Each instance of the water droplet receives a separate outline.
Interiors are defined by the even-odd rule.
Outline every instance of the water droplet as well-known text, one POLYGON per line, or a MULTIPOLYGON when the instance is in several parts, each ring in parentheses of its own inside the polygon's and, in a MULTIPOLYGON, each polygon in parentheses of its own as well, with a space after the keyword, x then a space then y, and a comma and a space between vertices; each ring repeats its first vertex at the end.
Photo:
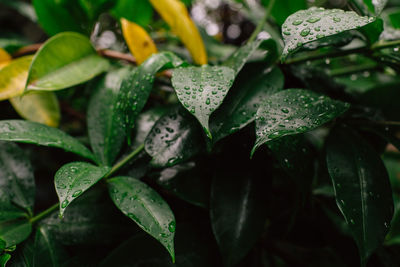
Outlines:
POLYGON ((75 191, 72 195, 72 197, 77 197, 82 194, 82 190, 79 190, 75 191))
POLYGON ((64 200, 61 205, 61 206, 63 209, 67 207, 69 203, 69 201, 68 200, 64 200))
POLYGON ((289 109, 285 108, 282 108, 281 110, 282 112, 287 114, 288 112, 289 114, 289 109))
POLYGON ((339 22, 342 20, 338 17, 334 17, 333 20, 335 22, 339 22))
POLYGON ((284 31, 283 34, 286 35, 290 35, 292 34, 288 31, 284 31))
POLYGON ((306 29, 303 29, 300 33, 301 36, 306 37, 308 34, 309 36, 310 30, 309 28, 304 28, 306 29))
POLYGON ((171 221, 168 226, 169 231, 172 233, 174 233, 176 228, 176 224, 175 221, 171 221))
POLYGON ((207 98, 205 103, 208 105, 211 103, 210 98, 207 98))
POLYGON ((298 20, 295 20, 291 23, 296 26, 301 24, 303 21, 304 20, 296 19, 298 20))
POLYGON ((355 223, 356 222, 352 219, 350 219, 350 223, 354 225, 355 223))
POLYGON ((307 22, 311 23, 315 23, 319 21, 321 19, 318 17, 309 17, 311 18, 307 19, 307 22))

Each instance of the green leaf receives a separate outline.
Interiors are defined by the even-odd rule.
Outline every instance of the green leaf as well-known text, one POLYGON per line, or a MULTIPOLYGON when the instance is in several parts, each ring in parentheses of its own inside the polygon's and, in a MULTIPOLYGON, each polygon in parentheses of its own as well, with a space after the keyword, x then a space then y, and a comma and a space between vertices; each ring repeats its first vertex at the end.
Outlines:
POLYGON ((382 161, 370 144, 365 141, 358 135, 349 129, 334 130, 328 138, 326 146, 326 158, 328 170, 334 187, 335 192, 336 202, 348 225, 359 248, 362 266, 365 266, 368 258, 374 250, 381 246, 385 237, 388 232, 390 223, 393 213, 393 206, 392 191, 390 186, 388 174, 382 161))
POLYGON ((108 9, 114 6, 115 2, 115 0, 78 0, 79 4, 85 12, 91 22, 94 21, 98 20, 99 15, 104 12, 107 12, 108 9))
POLYGON ((371 18, 358 16, 354 11, 345 11, 338 9, 326 9, 322 8, 312 7, 306 10, 302 10, 295 13, 288 17, 282 27, 282 35, 284 39, 285 45, 282 55, 282 60, 284 60, 289 54, 294 52, 305 44, 342 33, 346 31, 358 29, 376 20, 372 16, 371 18))
POLYGON ((123 118, 123 126, 127 134, 127 137, 130 138, 132 129, 135 125, 136 119, 145 105, 153 87, 154 77, 156 73, 166 68, 174 68, 185 64, 180 58, 169 52, 164 52, 162 53, 154 54, 137 68, 132 71, 131 75, 122 82, 119 95, 118 96, 118 110, 123 118))
POLYGON ((34 244, 33 265, 36 266, 53 266, 55 267, 60 266, 69 258, 66 252, 55 239, 52 235, 50 231, 44 227, 39 227, 36 232, 34 244))
POLYGON ((225 266, 235 266, 253 247, 263 231, 268 211, 265 205, 267 201, 267 195, 264 190, 261 180, 266 177, 255 177, 248 173, 233 171, 215 176, 211 189, 210 208, 210 213, 212 228, 223 258, 225 266))
POLYGON ((0 255, 0 265, 1 267, 5 267, 8 261, 10 260, 11 256, 11 255, 7 253, 3 253, 5 254, 0 255))
POLYGON ((111 166, 119 152, 125 139, 125 133, 121 125, 121 119, 120 114, 117 109, 117 98, 122 80, 129 74, 129 68, 123 68, 109 72, 96 84, 96 90, 90 100, 87 115, 88 130, 91 146, 96 156, 102 164, 111 166))
POLYGON ((73 162, 65 165, 59 169, 55 175, 55 179, 54 181, 56 189, 60 204, 60 216, 62 216, 65 210, 69 204, 95 184, 110 170, 110 167, 98 167, 88 163, 82 162, 73 162))
MULTIPOLYGON (((271 13, 272 16, 279 25, 282 25, 288 16, 294 13, 299 10, 306 9, 307 7, 307 1, 305 0, 295 0, 297 1, 289 0, 278 0, 280 1, 275 1, 275 2, 272 8, 271 13)), ((272 0, 261 0, 262 4, 267 7, 269 3, 272 0)))
POLYGON ((148 135, 145 141, 145 150, 152 158, 151 165, 158 167, 171 166, 188 159, 201 151, 203 140, 200 127, 194 118, 181 107, 177 107, 166 114, 157 121, 148 135))
POLYGON ((34 58, 31 65, 26 86, 26 90, 58 90, 71 87, 87 81, 108 69, 109 65, 108 61, 98 55, 91 44, 89 39, 83 35, 72 32, 63 32, 51 38, 39 49, 34 58))
POLYGON ((203 127, 209 138, 212 138, 209 128, 209 117, 222 103, 229 90, 233 83, 235 76, 235 71, 227 67, 202 65, 201 67, 191 67, 178 69, 174 69, 171 81, 176 92, 179 100, 185 108, 191 112, 198 120, 203 127))
POLYGON ((125 18, 142 26, 145 27, 149 25, 152 19, 153 15, 153 9, 149 1, 145 0, 118 0, 115 7, 112 10, 112 14, 119 18, 125 18))
POLYGON ((388 1, 389 0, 351 0, 351 2, 355 3, 356 7, 361 9, 361 11, 365 13, 367 15, 375 16, 379 16, 382 11, 386 5, 388 1))
POLYGON ((35 197, 35 184, 32 166, 29 160, 22 149, 19 148, 16 144, 8 142, 0 142, 0 193, 2 197, 8 195, 10 200, 17 205, 31 212, 32 211, 35 197))
POLYGON ((171 256, 174 263, 175 260, 174 244, 175 226, 176 224, 174 216, 169 206, 156 191, 140 181, 130 177, 117 177, 112 179, 108 180, 109 190, 110 196, 117 207, 127 216, 137 223, 139 227, 159 241, 167 250, 171 256))
POLYGON ((0 123, 0 140, 34 144, 64 149, 66 151, 71 152, 91 160, 95 160, 93 154, 83 145, 79 141, 60 130, 38 123, 20 120, 2 120, 0 123))
POLYGON ((258 74, 259 66, 255 66, 255 68, 251 68, 248 72, 244 73, 238 77, 230 92, 222 104, 211 117, 210 122, 210 128, 213 138, 214 143, 223 138, 243 128, 255 120, 256 113, 261 103, 267 99, 271 95, 283 89, 284 79, 282 72, 277 68, 271 69, 258 74), (250 73, 255 73, 250 78, 249 75, 250 73))
POLYGON ((30 222, 29 222, 27 218, 19 218, 15 219, 5 220, 0 220, 0 238, 6 242, 6 247, 8 247, 16 245, 28 238, 32 230, 32 226, 30 222))
POLYGON ((326 96, 302 89, 289 89, 280 92, 273 95, 261 105, 257 112, 256 123, 256 131, 257 139, 252 151, 252 155, 261 145, 271 140, 285 136, 302 133, 312 130, 330 121, 344 113, 349 108, 349 104, 339 101, 331 99, 326 96))

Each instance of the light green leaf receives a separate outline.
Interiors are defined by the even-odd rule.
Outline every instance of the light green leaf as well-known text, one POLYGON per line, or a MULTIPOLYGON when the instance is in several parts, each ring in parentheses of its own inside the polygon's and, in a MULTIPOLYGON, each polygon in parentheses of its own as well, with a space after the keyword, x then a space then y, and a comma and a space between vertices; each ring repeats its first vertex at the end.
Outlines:
POLYGON ((0 140, 34 144, 64 149, 66 151, 71 152, 91 160, 95 160, 93 154, 82 144, 79 141, 60 130, 38 123, 20 120, 2 120, 0 123, 0 140))
POLYGON ((269 141, 284 136, 302 133, 312 130, 330 121, 344 113, 349 108, 349 104, 331 99, 329 97, 315 93, 311 91, 300 89, 288 89, 275 94, 268 98, 260 107, 257 112, 256 123, 256 131, 257 139, 252 151, 252 156, 257 148, 269 141))
POLYGON ((191 67, 178 69, 174 69, 171 81, 176 92, 179 100, 185 108, 191 112, 198 120, 203 127, 209 138, 212 138, 209 128, 209 117, 222 103, 229 90, 233 83, 235 77, 235 73, 233 69, 226 67, 204 65, 200 67, 191 67))
POLYGON ((98 167, 88 163, 82 162, 73 162, 65 165, 60 168, 56 173, 54 182, 60 204, 60 216, 63 216, 63 214, 68 205, 83 193, 103 178, 110 169, 109 167, 98 167))
POLYGON ((112 199, 115 204, 123 213, 134 221, 145 231, 157 240, 167 249, 171 256, 173 261, 175 261, 174 243, 175 227, 176 223, 173 213, 168 205, 157 192, 139 180, 129 177, 115 177, 115 178, 108 180, 109 192, 112 199))
POLYGON ((32 62, 29 72, 28 79, 26 85, 26 90, 58 90, 71 87, 89 80, 108 69, 109 65, 108 61, 98 55, 91 44, 89 39, 83 35, 72 32, 63 32, 51 38, 39 49, 32 62))
POLYGON ((0 258, 0 265, 1 267, 5 267, 8 261, 10 260, 11 256, 10 254, 6 253, 5 253, 1 255, 0 258))

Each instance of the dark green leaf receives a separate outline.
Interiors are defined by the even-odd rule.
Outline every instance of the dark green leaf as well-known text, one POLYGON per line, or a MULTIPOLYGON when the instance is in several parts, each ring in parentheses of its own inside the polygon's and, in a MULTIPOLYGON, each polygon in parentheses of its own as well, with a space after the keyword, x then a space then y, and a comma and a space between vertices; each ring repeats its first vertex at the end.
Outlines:
POLYGON ((34 144, 64 149, 66 151, 71 152, 91 160, 95 160, 93 154, 83 145, 79 141, 60 130, 38 123, 20 120, 4 120, 0 122, 0 140, 34 144))
POLYGON ((10 260, 11 256, 11 255, 7 253, 3 253, 5 254, 0 255, 0 265, 1 267, 5 267, 8 261, 10 260))
POLYGON ((88 163, 82 162, 74 162, 67 164, 60 168, 55 175, 55 181, 54 179, 55 186, 59 200, 60 204, 60 216, 62 216, 65 210, 69 204, 83 193, 99 181, 110 169, 110 167, 98 167, 88 163))
POLYGON ((164 52, 162 53, 154 54, 137 68, 131 72, 131 76, 127 78, 122 82, 118 99, 118 109, 124 119, 123 120, 123 124, 127 134, 127 137, 130 138, 132 129, 135 124, 137 116, 138 116, 146 103, 151 91, 153 87, 154 78, 155 74, 165 68, 169 68, 181 66, 185 63, 171 52, 164 52))
POLYGON ((28 238, 32 230, 32 226, 30 222, 25 218, 21 218, 20 216, 20 218, 5 220, 0 220, 0 238, 6 242, 6 247, 8 247, 16 245, 28 238))
POLYGON ((168 205, 157 192, 142 182, 130 177, 117 177, 112 179, 108 180, 109 190, 110 196, 117 207, 127 216, 137 223, 141 228, 160 242, 168 251, 172 258, 173 262, 175 261, 174 243, 175 227, 176 224, 174 216, 168 205))
POLYGON ((256 131, 257 139, 253 149, 252 154, 263 144, 271 140, 284 136, 302 133, 312 130, 330 121, 344 113, 350 106, 346 103, 334 100, 326 96, 302 89, 288 89, 275 94, 268 98, 260 107, 257 112, 256 125, 256 131))
MULTIPOLYGON (((272 8, 271 13, 272 16, 279 25, 282 25, 285 21, 288 16, 294 13, 299 10, 306 9, 307 7, 307 1, 305 0, 278 0, 280 1, 275 1, 275 2, 272 8)), ((268 6, 268 5, 271 0, 263 0, 261 1, 264 6, 268 6)))
POLYGON ((152 158, 151 164, 156 167, 171 166, 188 159, 201 151, 203 140, 201 129, 196 121, 183 108, 177 107, 166 114, 157 121, 148 135, 145 141, 145 150, 152 158))
POLYGON ((336 202, 348 225, 359 248, 362 266, 366 264, 367 260, 371 253, 381 245, 389 229, 390 222, 393 214, 393 204, 392 193, 387 172, 379 156, 370 145, 355 133, 348 129, 344 130, 333 130, 327 141, 326 154, 327 166, 335 191, 336 202))
POLYGON ((50 266, 57 267, 62 265, 68 257, 66 252, 54 238, 48 230, 44 227, 39 227, 36 232, 34 244, 33 266, 50 266))
POLYGON ((30 213, 33 207, 35 196, 35 184, 32 166, 25 154, 16 144, 8 142, 0 142, 0 194, 2 198, 8 195, 10 201, 21 207, 27 209, 30 213))
POLYGON ((198 120, 206 132, 208 137, 212 138, 209 128, 209 117, 222 103, 229 90, 233 83, 235 76, 235 71, 227 67, 213 66, 204 65, 200 67, 191 67, 178 69, 174 69, 171 81, 176 92, 179 100, 185 108, 191 112, 198 120))
POLYGON ((105 12, 110 8, 114 6, 115 2, 115 0, 79 0, 79 4, 85 12, 91 22, 97 20, 99 15, 103 12, 105 12))
POLYGON ((108 61, 98 55, 86 36, 72 32, 63 32, 49 39, 39 50, 36 54, 31 64, 26 85, 26 90, 58 90, 71 87, 87 81, 108 69, 109 65, 108 61))
POLYGON ((148 0, 118 0, 116 6, 113 8, 112 13, 119 18, 125 18, 142 26, 143 27, 148 26, 151 21, 153 14, 153 8, 148 0))
POLYGON ((115 71, 108 72, 105 77, 100 80, 96 86, 96 90, 90 100, 87 113, 88 133, 90 138, 91 146, 96 156, 102 164, 111 166, 119 152, 125 139, 125 133, 121 125, 121 119, 120 114, 117 110, 117 98, 122 80, 126 77, 129 72, 129 68, 122 68, 115 71))
POLYGON ((6 247, 6 242, 4 240, 0 239, 0 253, 2 253, 6 247))

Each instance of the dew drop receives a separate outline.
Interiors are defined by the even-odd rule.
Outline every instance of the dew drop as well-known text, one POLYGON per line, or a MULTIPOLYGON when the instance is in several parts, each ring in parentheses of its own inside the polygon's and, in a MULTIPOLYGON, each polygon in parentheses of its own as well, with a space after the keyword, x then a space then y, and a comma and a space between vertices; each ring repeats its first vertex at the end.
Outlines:
POLYGON ((308 28, 304 28, 306 29, 303 29, 300 33, 301 36, 305 37, 309 35, 310 31, 310 29, 308 28))
POLYGON ((64 200, 61 205, 61 206, 63 209, 67 207, 69 203, 69 201, 68 200, 64 200))
POLYGON ((301 24, 303 21, 304 20, 301 20, 297 19, 299 20, 295 20, 291 23, 296 26, 301 24))
POLYGON ((171 221, 168 226, 169 231, 172 233, 174 233, 176 228, 176 224, 175 221, 171 221))

